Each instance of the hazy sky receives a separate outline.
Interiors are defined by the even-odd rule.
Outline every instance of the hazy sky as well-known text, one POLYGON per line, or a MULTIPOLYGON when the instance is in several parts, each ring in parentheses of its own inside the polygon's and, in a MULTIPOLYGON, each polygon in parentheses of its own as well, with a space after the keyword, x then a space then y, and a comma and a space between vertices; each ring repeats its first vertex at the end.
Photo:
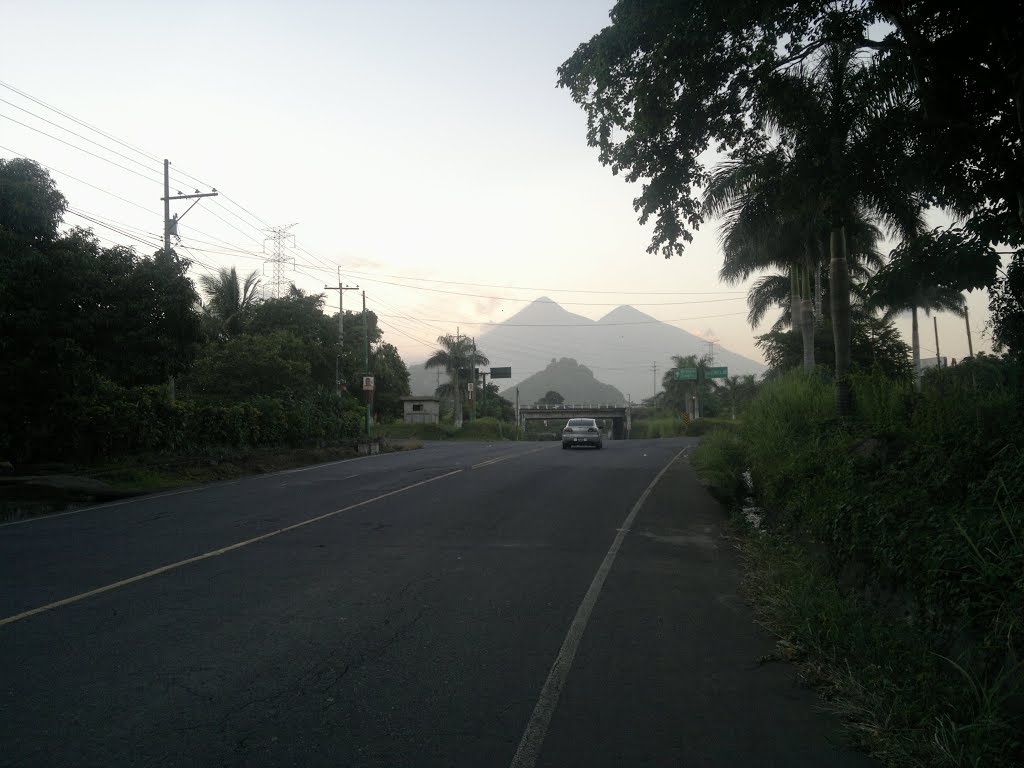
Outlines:
MULTIPOLYGON (((408 363, 421 361, 440 332, 482 333, 480 322, 504 320, 536 296, 548 295, 576 313, 597 319, 622 302, 696 333, 712 332, 727 348, 759 360, 740 287, 722 285, 715 278, 722 259, 712 225, 699 232, 684 258, 667 261, 645 252, 651 229, 639 226, 630 201, 638 192, 600 165, 585 141, 585 115, 556 84, 555 68, 605 24, 613 0, 261 3, 45 2, 5 4, 5 44, 0 50, 0 80, 151 154, 152 159, 87 130, 2 86, 0 113, 113 160, 139 173, 128 172, 8 120, 0 118, 0 158, 22 153, 62 172, 53 174, 73 207, 151 240, 162 231, 161 158, 170 158, 178 180, 171 191, 193 192, 198 185, 185 172, 230 196, 199 204, 182 220, 181 235, 203 270, 233 264, 242 272, 262 268, 263 224, 295 224, 296 285, 313 291, 335 281, 339 263, 349 284, 359 284, 408 363), (131 157, 120 158, 18 109, 16 105, 131 157), (530 287, 526 290, 453 285, 429 280, 530 287), (116 199, 80 182, 87 182, 130 201, 116 199), (614 292, 583 295, 562 289, 614 292)), ((942 353, 960 359, 967 349, 963 320, 943 316, 938 320, 942 353)), ((980 334, 987 317, 985 295, 970 297, 975 349, 988 349, 980 334)), ((933 355, 934 339, 930 321, 922 325, 923 356, 933 355)), ((93 225, 98 234, 129 245, 127 237, 93 225)), ((355 306, 356 293, 348 292, 345 306, 355 306)), ((900 324, 909 342, 909 320, 900 324)))

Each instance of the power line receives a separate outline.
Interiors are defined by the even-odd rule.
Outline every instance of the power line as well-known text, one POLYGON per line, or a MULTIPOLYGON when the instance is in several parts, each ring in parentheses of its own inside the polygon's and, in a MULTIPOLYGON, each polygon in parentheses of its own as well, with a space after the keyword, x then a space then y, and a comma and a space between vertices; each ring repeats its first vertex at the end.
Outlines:
POLYGON ((389 329, 398 333, 421 345, 429 347, 432 346, 432 342, 426 342, 413 336, 394 325, 381 319, 381 315, 377 312, 378 323, 389 329))
POLYGON ((540 323, 517 323, 486 321, 474 321, 463 319, 448 319, 426 318, 424 322, 434 322, 452 324, 499 327, 533 327, 556 328, 582 327, 600 329, 611 327, 632 326, 679 322, 685 322, 694 320, 741 316, 745 316, 747 312, 731 313, 659 320, 655 319, 644 321, 602 323, 595 321, 588 323, 570 323, 562 324, 540 323))
POLYGON ((90 124, 23 91, 3 81, 0 81, 0 86, 12 91, 70 120, 111 140, 156 162, 161 162, 160 158, 131 145, 104 131, 90 124))
MULTIPOLYGON (((361 276, 361 279, 386 285, 414 290, 469 297, 479 299, 489 299, 525 303, 556 304, 560 306, 620 306, 622 302, 557 302, 553 300, 542 301, 538 299, 518 298, 478 294, 390 282, 361 276)), ((634 305, 643 306, 675 306, 708 303, 715 303, 745 300, 745 296, 735 296, 735 297, 712 299, 703 299, 674 302, 633 302, 634 305)))
POLYGON ((267 221, 258 216, 222 192, 221 196, 226 200, 242 210, 258 222, 264 227, 269 227, 270 225, 267 221))
POLYGON ((200 210, 203 210, 215 217, 244 236, 262 245, 262 241, 255 238, 243 231, 208 207, 200 206, 200 210))
POLYGON ((0 98, 0 102, 7 104, 33 117, 105 150, 139 166, 151 171, 155 169, 149 163, 144 163, 85 136, 48 119, 5 99, 0 98))
POLYGON ((15 119, 7 115, 0 113, 1 117, 38 133, 110 164, 114 166, 152 182, 160 183, 160 180, 154 177, 149 177, 133 169, 128 167, 60 138, 28 124, 15 119))
POLYGON ((574 289, 546 287, 512 286, 497 284, 488 284, 460 281, 443 280, 434 278, 414 276, 377 273, 354 270, 345 270, 348 274, 371 277, 387 277, 387 278, 476 287, 496 288, 510 290, 522 290, 563 293, 630 295, 701 295, 746 294, 746 291, 633 291, 574 289))
MULTIPOLYGON (((96 190, 127 203, 148 213, 152 213, 153 211, 135 202, 111 192, 110 191, 79 178, 59 169, 41 163, 37 163, 42 167, 52 172, 60 174, 96 190)), ((0 144, 0 149, 25 159, 31 159, 28 156, 0 144)))

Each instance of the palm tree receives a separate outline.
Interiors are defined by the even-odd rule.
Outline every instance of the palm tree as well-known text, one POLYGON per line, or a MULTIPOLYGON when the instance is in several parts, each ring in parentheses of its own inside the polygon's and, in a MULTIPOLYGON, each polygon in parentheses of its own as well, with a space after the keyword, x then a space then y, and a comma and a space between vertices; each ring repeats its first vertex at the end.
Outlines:
POLYGON ((779 72, 759 94, 760 119, 791 152, 792 178, 802 179, 801 191, 813 202, 829 229, 830 274, 830 305, 835 352, 837 408, 842 417, 850 414, 852 407, 848 377, 851 355, 851 285, 849 263, 849 223, 859 209, 891 232, 907 239, 921 230, 924 201, 916 190, 907 188, 900 175, 899 161, 909 153, 899 131, 901 111, 911 112, 915 107, 902 95, 911 92, 905 71, 892 68, 884 59, 868 65, 861 61, 852 45, 836 44, 825 46, 818 61, 809 71, 779 72))
POLYGON ((459 383, 463 381, 468 382, 473 375, 472 372, 477 366, 489 364, 489 359, 482 353, 475 349, 475 344, 472 339, 465 337, 455 337, 449 334, 438 337, 437 341, 441 348, 435 351, 424 364, 426 368, 443 368, 449 376, 449 384, 438 388, 437 394, 440 398, 450 394, 453 399, 455 428, 461 428, 463 421, 463 388, 459 383))
POLYGON ((867 284, 868 306, 874 309, 884 309, 891 315, 906 311, 912 314, 912 352, 915 389, 921 390, 921 376, 918 310, 923 309, 927 317, 933 311, 947 311, 963 318, 966 306, 962 291, 983 285, 987 275, 997 263, 998 255, 975 235, 959 229, 922 231, 915 237, 904 241, 892 253, 889 262, 867 284))
MULTIPOLYGON (((821 280, 824 253, 829 229, 820 204, 808 193, 793 151, 783 142, 773 148, 759 153, 733 154, 715 169, 704 195, 704 211, 708 216, 724 219, 719 240, 725 256, 719 278, 730 284, 742 282, 758 271, 775 268, 783 271, 760 278, 748 295, 749 321, 753 327, 758 325, 772 306, 783 307, 783 314, 775 329, 785 324, 802 333, 805 369, 814 367, 814 324, 822 313, 821 280)), ((867 219, 864 210, 856 208, 852 213, 849 229, 858 270, 882 263, 876 245, 883 233, 867 219)))
POLYGON ((203 307, 204 315, 214 324, 216 336, 238 336, 243 330, 245 316, 255 305, 257 301, 256 290, 260 282, 258 272, 254 270, 241 281, 238 276, 235 267, 220 269, 216 275, 201 275, 198 281, 208 300, 203 307))

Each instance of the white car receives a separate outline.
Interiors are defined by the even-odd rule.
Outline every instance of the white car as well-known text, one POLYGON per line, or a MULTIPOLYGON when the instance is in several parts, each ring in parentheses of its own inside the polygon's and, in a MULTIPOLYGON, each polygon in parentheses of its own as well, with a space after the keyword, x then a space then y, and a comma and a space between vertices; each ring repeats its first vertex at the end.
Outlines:
POLYGON ((568 449, 575 446, 592 445, 599 449, 603 446, 602 434, 594 418, 571 418, 567 423, 562 433, 562 449, 568 449))

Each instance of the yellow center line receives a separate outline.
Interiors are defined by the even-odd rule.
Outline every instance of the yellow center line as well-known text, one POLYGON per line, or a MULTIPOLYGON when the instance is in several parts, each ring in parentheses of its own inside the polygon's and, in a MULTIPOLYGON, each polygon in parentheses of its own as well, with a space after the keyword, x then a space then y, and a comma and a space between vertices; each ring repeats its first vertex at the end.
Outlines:
POLYGON ((509 459, 528 455, 543 450, 547 446, 542 446, 542 447, 521 453, 516 453, 503 456, 488 460, 471 466, 471 469, 475 469, 487 466, 509 459))
POLYGON ((137 575, 70 597, 0 619, 0 627, 26 618, 61 607, 153 577, 200 561, 221 555, 279 535, 329 518, 344 512, 359 508, 389 497, 460 473, 462 468, 435 477, 427 479, 327 513, 239 542, 186 559, 171 563, 137 575))

